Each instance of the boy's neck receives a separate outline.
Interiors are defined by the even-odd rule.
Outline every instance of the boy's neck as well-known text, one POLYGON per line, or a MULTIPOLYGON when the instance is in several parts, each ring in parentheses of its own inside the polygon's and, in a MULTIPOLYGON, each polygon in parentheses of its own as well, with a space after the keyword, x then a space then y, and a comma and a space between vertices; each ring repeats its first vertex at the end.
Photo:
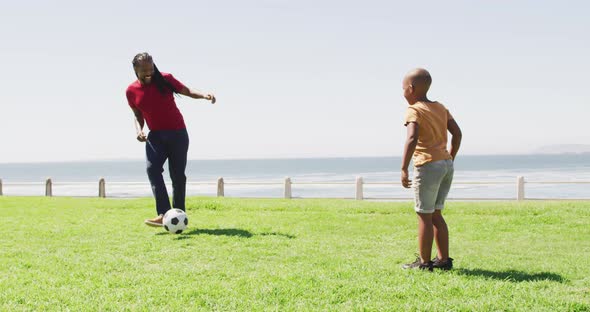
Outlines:
POLYGON ((423 102, 430 103, 434 101, 430 101, 427 97, 427 95, 422 95, 424 96, 420 96, 414 99, 415 100, 411 103, 410 104, 412 105, 418 102, 423 102))

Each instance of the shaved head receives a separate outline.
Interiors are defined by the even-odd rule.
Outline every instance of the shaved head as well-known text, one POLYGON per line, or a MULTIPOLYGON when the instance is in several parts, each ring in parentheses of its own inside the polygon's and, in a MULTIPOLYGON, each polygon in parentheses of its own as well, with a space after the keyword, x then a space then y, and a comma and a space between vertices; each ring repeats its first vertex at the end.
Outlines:
POLYGON ((421 68, 416 68, 407 73, 404 77, 402 87, 404 91, 404 96, 409 103, 412 104, 419 101, 427 100, 426 95, 430 87, 432 80, 430 73, 426 70, 421 68))
POLYGON ((408 84, 414 87, 417 91, 421 91, 425 93, 429 90, 432 80, 430 73, 426 70, 421 68, 417 68, 407 73, 404 79, 408 84))

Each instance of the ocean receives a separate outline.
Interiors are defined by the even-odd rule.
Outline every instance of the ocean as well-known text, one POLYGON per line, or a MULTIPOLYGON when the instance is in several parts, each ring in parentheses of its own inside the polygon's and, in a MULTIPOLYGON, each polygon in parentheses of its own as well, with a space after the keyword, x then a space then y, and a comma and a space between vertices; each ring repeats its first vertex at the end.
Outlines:
MULTIPOLYGON (((359 157, 355 158, 259 159, 237 160, 189 160, 187 168, 187 196, 216 196, 216 180, 223 176, 225 183, 225 197, 283 197, 284 179, 290 176, 292 183, 292 195, 296 198, 355 198, 355 177, 362 177, 364 182, 364 197, 370 199, 412 199, 413 191, 402 188, 399 182, 400 157, 359 157)), ((455 163, 455 177, 449 199, 510 199, 516 197, 516 176, 525 177, 525 197, 533 199, 590 199, 590 154, 562 154, 558 155, 517 155, 459 156, 455 163)), ((46 178, 53 179, 53 196, 98 196, 98 179, 105 178, 107 197, 131 197, 152 196, 145 171, 145 161, 141 160, 41 163, 16 163, 0 164, 0 178, 3 182, 3 194, 7 196, 44 195, 46 178)), ((170 183, 166 167, 164 174, 171 193, 170 183)))

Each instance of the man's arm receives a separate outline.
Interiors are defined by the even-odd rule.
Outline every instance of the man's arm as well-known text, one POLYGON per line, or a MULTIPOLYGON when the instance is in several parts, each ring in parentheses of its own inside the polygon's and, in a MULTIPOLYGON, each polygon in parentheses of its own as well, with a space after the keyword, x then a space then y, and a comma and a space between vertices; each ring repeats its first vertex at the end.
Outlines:
POLYGON ((137 140, 141 142, 143 142, 147 141, 147 137, 143 131, 144 123, 144 119, 143 115, 140 110, 136 109, 137 108, 132 108, 132 110, 135 116, 134 124, 137 132, 137 140))
POLYGON ((452 137, 450 149, 450 153, 452 157, 453 161, 454 160, 459 150, 462 138, 462 133, 458 125, 454 119, 452 119, 448 121, 447 126, 448 131, 451 133, 452 137))
POLYGON ((203 99, 210 100, 213 105, 216 101, 215 95, 211 94, 204 94, 198 91, 191 89, 187 87, 184 87, 179 93, 186 96, 197 99, 203 99))
POLYGON ((416 122, 411 122, 407 124, 407 137, 404 148, 402 159, 401 176, 401 181, 404 188, 409 188, 411 184, 411 180, 409 180, 408 168, 413 154, 414 154, 415 149, 418 142, 418 135, 419 127, 416 122))

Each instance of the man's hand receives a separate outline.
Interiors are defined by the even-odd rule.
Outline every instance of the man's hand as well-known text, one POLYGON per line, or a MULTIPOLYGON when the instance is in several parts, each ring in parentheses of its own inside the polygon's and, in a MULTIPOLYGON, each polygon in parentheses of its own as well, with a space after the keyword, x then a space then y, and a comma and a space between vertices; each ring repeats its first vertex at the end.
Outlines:
POLYGON ((401 182, 403 187, 406 188, 410 188, 411 186, 412 181, 410 180, 409 179, 408 169, 402 169, 401 172, 401 182))
POLYGON ((206 99, 211 101, 211 104, 215 104, 216 100, 215 96, 212 94, 208 94, 205 96, 205 100, 206 99))
POLYGON ((145 142, 147 141, 147 137, 143 131, 142 131, 137 134, 137 140, 140 142, 145 142))

